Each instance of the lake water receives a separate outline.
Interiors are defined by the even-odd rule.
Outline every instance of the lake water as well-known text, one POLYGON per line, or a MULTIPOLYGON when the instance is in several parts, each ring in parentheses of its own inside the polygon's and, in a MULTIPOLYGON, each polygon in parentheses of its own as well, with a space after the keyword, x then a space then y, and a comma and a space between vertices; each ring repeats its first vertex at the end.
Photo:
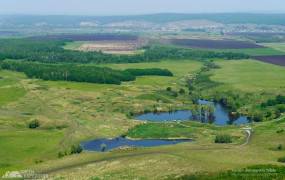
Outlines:
POLYGON ((147 140, 131 140, 126 138, 120 137, 113 139, 97 139, 90 141, 85 142, 81 144, 84 150, 93 151, 101 151, 99 152, 108 151, 121 147, 149 147, 167 145, 172 145, 180 143, 191 142, 192 140, 183 139, 171 140, 163 140, 157 139, 147 140))
MULTIPOLYGON (((208 106, 213 108, 213 112, 211 116, 207 115, 201 115, 201 109, 199 115, 189 110, 181 110, 172 112, 152 113, 148 113, 137 116, 136 115, 136 119, 140 120, 157 122, 180 121, 190 121, 188 120, 198 121, 204 123, 211 123, 222 126, 230 124, 234 124, 237 125, 249 123, 249 119, 245 116, 236 117, 234 118, 230 116, 226 108, 224 108, 221 104, 203 100, 199 100, 199 104, 203 107, 204 106, 208 106)), ((109 151, 121 147, 150 147, 166 145, 171 145, 188 142, 191 142, 192 140, 179 139, 175 140, 163 140, 157 139, 147 140, 149 139, 141 140, 133 140, 121 137, 111 139, 97 139, 81 143, 84 150, 91 151, 100 151, 98 152, 109 151)))
POLYGON ((150 121, 157 122, 178 121, 189 121, 189 120, 202 122, 203 123, 214 123, 212 124, 223 126, 232 124, 237 125, 249 123, 249 119, 245 116, 233 117, 230 116, 228 110, 221 105, 221 104, 203 100, 199 100, 198 102, 201 106, 202 105, 212 106, 214 111, 211 117, 207 116, 201 116, 201 114, 197 115, 193 115, 192 111, 190 110, 180 110, 172 112, 148 113, 142 114, 135 117, 138 120, 150 121))

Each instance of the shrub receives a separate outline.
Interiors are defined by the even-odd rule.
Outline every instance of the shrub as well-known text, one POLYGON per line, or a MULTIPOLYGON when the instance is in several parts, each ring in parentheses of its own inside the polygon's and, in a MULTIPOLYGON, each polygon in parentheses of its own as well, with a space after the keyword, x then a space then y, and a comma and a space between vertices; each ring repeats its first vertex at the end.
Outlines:
POLYGON ((279 129, 275 132, 278 133, 283 133, 285 130, 283 129, 279 129))
POLYGON ((100 147, 101 151, 104 152, 106 150, 107 146, 106 144, 101 144, 100 147))
POLYGON ((150 113, 152 111, 149 109, 144 109, 144 113, 150 113))
POLYGON ((61 158, 65 156, 65 153, 61 152, 58 152, 58 158, 61 158))
POLYGON ((278 162, 283 163, 285 163, 285 157, 282 157, 278 159, 278 162))
POLYGON ((32 121, 28 124, 28 126, 31 130, 32 129, 38 128, 40 125, 40 124, 38 120, 34 120, 32 121))
POLYGON ((283 147, 280 143, 277 147, 277 150, 282 150, 283 148, 283 147))
POLYGON ((172 91, 172 88, 171 87, 167 87, 166 90, 167 91, 172 91))
POLYGON ((229 135, 224 134, 222 135, 217 135, 215 139, 215 143, 232 143, 232 137, 229 135))
POLYGON ((43 160, 39 159, 38 159, 34 161, 36 162, 34 163, 39 164, 43 162, 43 160))
POLYGON ((181 88, 179 91, 179 94, 185 94, 185 90, 181 88))
POLYGON ((264 117, 262 113, 260 112, 255 112, 251 117, 251 119, 255 122, 262 122, 264 117))
POLYGON ((79 145, 72 145, 70 154, 80 154, 83 150, 81 146, 79 145))
POLYGON ((178 93, 174 91, 172 91, 168 94, 173 97, 178 97, 178 93))

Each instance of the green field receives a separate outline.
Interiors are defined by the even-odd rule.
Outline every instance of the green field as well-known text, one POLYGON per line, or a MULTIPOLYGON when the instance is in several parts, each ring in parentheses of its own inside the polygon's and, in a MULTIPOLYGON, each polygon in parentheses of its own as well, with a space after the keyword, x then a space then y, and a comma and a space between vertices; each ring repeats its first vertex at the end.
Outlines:
POLYGON ((63 47, 64 49, 69 50, 76 50, 85 43, 89 43, 85 41, 76 41, 74 42, 67 42, 63 47))
POLYGON ((285 52, 285 43, 263 43, 265 44, 261 44, 263 45, 270 48, 275 49, 278 51, 285 52))
POLYGON ((225 84, 241 91, 250 92, 261 92, 276 93, 276 94, 284 92, 285 86, 285 69, 282 67, 261 62, 253 60, 244 60, 240 61, 220 61, 216 63, 222 68, 216 70, 211 77, 213 81, 225 84))
MULTIPOLYGON (((226 52, 243 53, 252 56, 262 56, 279 55, 284 55, 285 53, 283 49, 283 51, 280 49, 270 46, 263 48, 256 48, 240 49, 229 49, 217 50, 215 51, 222 52, 226 52)), ((265 46, 267 46, 266 44, 265 46)))
POLYGON ((221 134, 221 132, 228 135, 231 135, 235 144, 242 144, 244 140, 244 135, 241 131, 237 131, 237 128, 234 126, 221 127, 213 125, 207 124, 202 124, 199 122, 193 122, 189 122, 177 123, 152 123, 142 124, 137 126, 132 129, 126 134, 128 138, 143 139, 191 139, 200 143, 203 142, 211 143, 214 142, 215 136, 221 134))
POLYGON ((6 130, 0 129, 0 149, 1 147, 0 156, 1 161, 0 164, 0 174, 8 170, 21 169, 25 168, 32 164, 42 163, 48 160, 57 158, 57 150, 60 145, 60 141, 64 135, 63 131, 49 131, 43 130, 39 131, 10 129, 6 130))
POLYGON ((20 79, 25 77, 22 74, 18 73, 14 73, 7 71, 0 71, 0 106, 3 105, 7 104, 7 103, 15 101, 24 96, 26 92, 19 82, 20 79))
POLYGON ((176 86, 182 83, 184 86, 186 82, 182 81, 187 77, 196 72, 202 67, 202 63, 198 61, 184 60, 175 60, 177 61, 165 60, 167 61, 156 62, 142 63, 120 64, 111 64, 103 65, 111 68, 118 69, 122 70, 130 68, 136 68, 140 69, 149 68, 156 68, 167 69, 171 71, 174 75, 173 77, 161 77, 157 76, 149 77, 151 76, 143 77, 138 77, 136 81, 132 84, 139 86, 143 85, 143 86, 147 85, 148 86, 154 86, 159 88, 164 87, 171 85, 176 86))

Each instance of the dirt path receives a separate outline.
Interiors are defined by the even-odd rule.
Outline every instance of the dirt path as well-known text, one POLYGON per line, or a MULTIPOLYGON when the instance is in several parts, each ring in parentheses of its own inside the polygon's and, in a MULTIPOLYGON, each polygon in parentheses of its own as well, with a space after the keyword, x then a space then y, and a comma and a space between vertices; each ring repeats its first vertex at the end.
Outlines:
MULTIPOLYGON (((167 150, 159 150, 161 151, 142 152, 134 152, 131 154, 123 154, 115 155, 108 157, 103 157, 96 159, 91 159, 86 161, 68 165, 51 169, 43 170, 38 170, 37 172, 41 174, 50 174, 74 168, 79 168, 77 167, 85 166, 90 164, 103 162, 106 161, 112 161, 125 158, 138 157, 148 155, 160 155, 164 154, 165 155, 169 155, 173 156, 173 153, 172 153, 167 150)), ((214 150, 218 150, 233 149, 230 147, 213 148, 205 147, 205 148, 201 147, 202 148, 193 148, 188 150, 195 151, 203 151, 214 150)))
POLYGON ((249 142, 251 138, 252 134, 252 129, 250 128, 246 129, 243 130, 246 132, 247 136, 245 143, 244 143, 240 146, 246 146, 249 142))

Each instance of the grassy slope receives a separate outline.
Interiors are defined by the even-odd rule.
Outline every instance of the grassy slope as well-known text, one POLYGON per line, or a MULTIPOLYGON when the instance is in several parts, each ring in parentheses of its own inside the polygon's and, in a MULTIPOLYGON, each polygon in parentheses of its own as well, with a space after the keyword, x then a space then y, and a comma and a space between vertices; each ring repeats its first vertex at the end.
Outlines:
MULTIPOLYGON (((11 141, 4 140, 5 144, 0 144, 0 149, 9 148, 16 153, 14 148, 22 145, 21 137, 27 136, 27 144, 20 150, 27 153, 21 153, 14 158, 7 160, 1 169, 7 168, 7 163, 11 169, 34 165, 45 172, 52 171, 51 175, 77 179, 93 177, 94 175, 111 179, 132 179, 136 176, 156 179, 170 175, 185 174, 190 174, 194 172, 207 171, 214 172, 257 164, 277 164, 276 159, 284 155, 284 151, 274 151, 278 144, 284 143, 285 134, 276 134, 277 129, 285 126, 285 122, 265 122, 254 127, 254 135, 249 145, 242 147, 238 145, 218 145, 213 143, 214 135, 218 132, 228 132, 240 138, 238 142, 242 141, 244 136, 239 127, 224 129, 213 129, 205 125, 200 125, 193 129, 194 124, 190 123, 191 128, 184 132, 198 140, 194 142, 170 146, 117 151, 106 153, 84 153, 80 155, 67 157, 63 159, 35 165, 35 160, 41 160, 52 159, 56 157, 55 148, 60 149, 70 146, 70 142, 79 142, 77 140, 98 137, 113 137, 126 132, 138 123, 126 118, 125 112, 134 107, 139 108, 152 107, 155 101, 138 99, 135 97, 169 86, 176 88, 181 87, 176 81, 183 81, 184 76, 195 72, 201 67, 200 63, 193 61, 181 61, 173 62, 167 61, 159 63, 150 63, 152 67, 169 68, 176 76, 162 80, 156 77, 149 77, 160 81, 161 86, 153 86, 155 81, 148 81, 148 77, 142 77, 144 84, 139 80, 119 86, 82 83, 50 82, 20 79, 21 84, 27 91, 26 96, 1 108, 0 131, 6 139, 5 133, 10 129, 8 136, 15 134, 15 140, 11 141), (42 126, 39 131, 30 131, 26 129, 26 122, 35 118, 40 119, 42 126), (36 146, 35 149, 43 148, 47 151, 43 154, 30 150, 37 141, 41 142, 41 147, 36 146), (64 131, 64 136, 60 130, 48 130, 63 124, 68 126, 64 131), (46 135, 54 137, 52 141, 45 142, 46 135), (80 171, 69 166, 81 167, 80 171), (35 157, 30 161, 24 161, 30 157, 35 157), (28 138, 38 136, 34 141, 28 138), (19 159, 23 163, 15 164, 19 159), (83 165, 92 163, 89 167, 83 165), (23 134, 19 133, 24 130, 23 134), (60 171, 53 171, 63 169, 60 171)), ((283 81, 283 69, 277 66, 265 64, 257 61, 245 60, 247 61, 218 61, 222 68, 215 70, 213 80, 225 83, 224 88, 244 90, 249 91, 263 88, 265 92, 275 90, 279 93, 284 88, 279 86, 283 81), (264 77, 270 83, 274 80, 270 85, 266 86, 263 82, 264 77), (258 81, 254 86, 250 85, 252 80, 258 81), (242 80, 236 79, 232 76, 241 76, 242 80), (261 76, 266 72, 268 77, 261 76), (251 80, 246 80, 249 75, 251 80)), ((150 67, 149 64, 140 63, 134 64, 109 65, 118 68, 140 67, 145 68, 150 67)), ((171 129, 171 134, 166 136, 177 136, 179 129, 171 129)), ((176 105, 181 103, 179 98, 174 101, 176 105)), ((166 107, 170 104, 166 103, 159 106, 166 107)), ((171 126, 163 129, 171 128, 171 126)))
POLYGON ((158 68, 167 69, 171 71, 174 75, 174 77, 162 77, 156 76, 138 77, 136 81, 133 84, 138 86, 143 85, 147 85, 159 87, 163 87, 167 86, 172 85, 176 86, 177 84, 181 83, 181 78, 186 77, 197 71, 201 66, 201 62, 185 60, 169 61, 165 60, 167 61, 157 62, 143 63, 121 64, 113 64, 103 65, 106 66, 116 69, 122 69, 120 70, 131 68, 151 68, 155 67, 158 68))
POLYGON ((73 42, 67 42, 64 46, 63 48, 67 50, 76 50, 85 43, 88 43, 88 41, 75 41, 73 42))
POLYGON ((0 130, 0 149, 1 147, 0 156, 1 161, 0 164, 0 175, 7 170, 14 169, 23 169, 28 165, 41 162, 50 159, 54 159, 57 155, 57 150, 61 139, 64 133, 60 131, 43 130, 37 131, 39 130, 14 130, 11 129, 7 130, 0 130))
POLYGON ((217 63, 222 67, 219 69, 215 70, 211 79, 216 82, 225 83, 225 84, 241 91, 250 92, 267 92, 280 93, 284 92, 285 86, 285 69, 282 67, 261 62, 252 60, 245 60, 241 61, 221 61, 217 63))
MULTIPOLYGON (((162 78, 154 76, 150 77, 151 81, 146 77, 140 77, 146 81, 139 83, 140 79, 135 82, 126 83, 120 86, 85 83, 44 81, 38 80, 26 79, 24 74, 6 71, 0 71, 1 80, 0 89, 4 87, 10 90, 5 95, 6 98, 10 94, 15 96, 15 89, 9 88, 15 86, 25 90, 26 93, 11 101, 6 101, 0 108, 0 138, 4 139, 0 145, 0 149, 4 149, 0 155, 0 159, 5 159, 0 168, 0 174, 9 169, 16 169, 28 167, 38 161, 57 158, 57 152, 62 151, 69 150, 70 146, 82 140, 100 137, 115 137, 127 132, 127 130, 140 123, 127 118, 126 115, 131 109, 142 111, 149 106, 150 110, 157 101, 141 99, 137 97, 147 93, 151 94, 158 89, 152 85, 159 80, 165 87, 159 87, 159 89, 167 87, 169 82, 178 81, 183 78, 185 72, 190 74, 197 71, 201 67, 201 63, 194 61, 176 62, 176 67, 187 67, 187 69, 178 69, 174 68, 176 73, 174 77, 162 78), (31 131, 27 128, 27 123, 34 119, 38 119, 41 125, 39 130, 31 131), (18 156, 7 155, 8 151, 18 156), (50 141, 46 141, 47 136, 51 137, 50 141), (22 140, 25 139, 25 144, 22 140)), ((182 103, 183 98, 179 99, 174 103, 170 98, 165 96, 167 103, 159 103, 162 109, 168 108, 171 103, 175 106, 182 103)), ((141 68, 148 67, 159 67, 159 63, 152 66, 145 64, 138 64, 141 68)), ((174 63, 162 63, 162 66, 172 67, 174 63)))
MULTIPOLYGON (((131 130, 130 133, 133 137, 157 137, 157 133, 163 134, 167 137, 180 135, 197 138, 195 142, 169 146, 117 151, 102 154, 98 153, 85 153, 77 157, 70 157, 64 160, 51 162, 39 169, 50 170, 52 176, 58 177, 73 178, 84 177, 84 178, 97 176, 103 178, 116 179, 120 178, 128 179, 132 179, 136 177, 157 179, 162 177, 185 174, 191 174, 195 172, 207 171, 211 172, 224 171, 230 169, 237 169, 257 164, 281 164, 277 162, 277 158, 284 156, 284 151, 277 151, 276 149, 279 144, 284 144, 285 133, 276 133, 277 130, 285 127, 285 118, 283 120, 253 124, 254 133, 248 146, 230 145, 218 145, 213 143, 213 138, 215 134, 225 132, 232 133, 238 137, 242 132, 239 127, 227 129, 219 128, 216 132, 207 125, 201 125, 195 128, 194 124, 190 124, 191 128, 187 128, 180 131, 181 126, 176 124, 170 124, 162 126, 152 125, 143 125, 137 129, 131 130), (70 166, 81 167, 79 171, 70 167, 70 166), (142 133, 141 129, 147 129, 142 133), (84 164, 92 164, 87 166, 84 164)), ((245 60, 243 61, 220 61, 216 62, 221 66, 221 69, 214 70, 212 80, 224 83, 215 90, 235 90, 249 92, 255 92, 260 95, 259 91, 271 94, 284 92, 284 68, 277 66, 251 60, 245 60)))
MULTIPOLYGON (((63 160, 51 162, 38 168, 45 172, 49 172, 54 177, 63 177, 69 179, 97 177, 111 179, 132 179, 138 177, 148 179, 160 179, 164 177, 195 173, 196 172, 215 172, 224 171, 230 169, 237 169, 257 164, 276 164, 281 165, 281 163, 277 163, 277 158, 284 156, 284 151, 276 151, 278 144, 284 144, 285 133, 276 133, 277 129, 285 126, 285 119, 281 121, 262 123, 254 126, 254 132, 249 144, 245 146, 235 145, 218 145, 213 143, 211 138, 191 143, 186 143, 173 146, 167 146, 151 148, 128 150, 117 151, 106 153, 85 153, 77 157, 73 156, 63 160), (79 169, 70 167, 81 167, 79 169)), ((236 132, 241 132, 240 128, 236 128, 236 132)), ((205 126, 204 131, 208 130, 205 126)))
POLYGON ((202 142, 211 143, 214 141, 215 136, 222 133, 232 135, 234 143, 237 144, 241 144, 244 139, 244 135, 234 126, 221 127, 213 125, 207 124, 203 124, 196 122, 188 121, 190 122, 175 123, 169 122, 171 123, 151 123, 143 124, 139 125, 132 129, 128 131, 127 136, 131 138, 146 139, 171 139, 175 138, 180 139, 192 139, 200 143, 202 142))
POLYGON ((7 103, 15 101, 20 98, 24 96, 26 92, 25 93, 25 89, 19 84, 19 79, 25 78, 24 77, 22 74, 18 73, 14 73, 7 71, 0 71, 0 106, 3 105, 7 104, 7 103))

